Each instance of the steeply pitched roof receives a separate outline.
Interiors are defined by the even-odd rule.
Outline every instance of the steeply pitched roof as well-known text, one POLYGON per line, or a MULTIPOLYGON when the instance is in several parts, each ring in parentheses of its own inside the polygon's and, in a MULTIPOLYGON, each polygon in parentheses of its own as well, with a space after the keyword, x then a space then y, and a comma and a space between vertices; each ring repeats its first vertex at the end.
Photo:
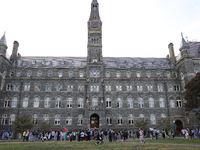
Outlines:
POLYGON ((180 48, 185 47, 189 47, 188 43, 187 43, 183 37, 183 33, 182 35, 181 44, 180 43, 180 48))
POLYGON ((0 44, 3 44, 7 46, 6 37, 5 36, 5 32, 0 41, 0 44))

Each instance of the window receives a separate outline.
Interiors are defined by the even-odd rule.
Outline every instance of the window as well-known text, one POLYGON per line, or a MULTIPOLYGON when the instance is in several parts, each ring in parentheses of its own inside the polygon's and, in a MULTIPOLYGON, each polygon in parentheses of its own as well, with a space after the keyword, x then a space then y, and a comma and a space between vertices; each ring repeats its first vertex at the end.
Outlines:
POLYGON ((47 83, 46 87, 46 91, 51 91, 52 87, 51 84, 47 83))
POLYGON ((33 117, 33 124, 36 125, 37 123, 37 114, 34 114, 33 117))
POLYGON ((92 101, 92 106, 98 106, 98 99, 97 98, 93 98, 92 101))
POLYGON ((7 86, 6 90, 8 91, 12 91, 13 89, 13 85, 11 84, 7 84, 7 86))
POLYGON ((61 99, 62 98, 58 97, 56 99, 56 108, 61 108, 61 99))
POLYGON ((152 108, 154 107, 154 99, 153 98, 149 98, 149 107, 152 108))
POLYGON ((119 113, 118 124, 119 125, 123 124, 123 121, 121 113, 120 115, 119 113))
POLYGON ((50 108, 50 99, 51 98, 47 97, 46 96, 45 101, 44 107, 46 108, 50 108))
POLYGON ((67 108, 72 108, 72 98, 68 98, 67 103, 67 108))
POLYGON ((56 90, 58 91, 62 91, 62 85, 58 84, 57 85, 56 90))
POLYGON ((49 72, 48 75, 48 77, 52 77, 52 72, 49 72))
POLYGON ((7 119, 8 115, 7 114, 3 114, 2 117, 1 124, 3 125, 7 125, 8 123, 8 117, 7 119))
POLYGON ((35 91, 40 91, 41 86, 39 86, 41 85, 36 83, 35 86, 35 91))
POLYGON ((154 114, 151 114, 150 116, 150 120, 151 124, 156 124, 156 119, 154 114))
POLYGON ((163 86, 162 85, 158 85, 158 92, 163 92, 163 86))
POLYGON ((95 92, 99 92, 99 86, 97 85, 98 86, 95 85, 93 86, 91 86, 91 91, 95 92))
POLYGON ((148 85, 147 87, 147 91, 151 92, 152 90, 153 92, 153 86, 152 85, 148 85))
POLYGON ((14 97, 12 101, 12 107, 17 107, 17 97, 14 97))
POLYGON ((127 91, 132 91, 132 86, 127 86, 127 91))
POLYGON ((144 103, 142 98, 139 98, 138 101, 138 105, 141 109, 142 108, 144 107, 144 103))
POLYGON ((93 59, 93 63, 97 63, 97 59, 95 59, 97 58, 93 59))
POLYGON ((133 125, 134 124, 133 115, 134 114, 129 114, 129 125, 133 125))
POLYGON ((9 124, 12 125, 12 122, 15 121, 15 114, 11 114, 10 117, 9 124))
POLYGON ((15 84, 14 86, 14 90, 12 91, 19 91, 20 89, 20 85, 19 84, 15 84))
POLYGON ((39 106, 39 97, 35 97, 34 100, 33 108, 34 106, 34 108, 38 108, 39 106))
POLYGON ((11 105, 10 104, 10 100, 7 100, 7 98, 4 102, 4 107, 10 107, 11 105))
POLYGON ((161 77, 161 73, 159 72, 157 72, 156 75, 159 79, 161 77))
POLYGON ((128 108, 133 108, 133 99, 132 98, 128 98, 128 108))
POLYGON ((174 85, 174 91, 180 91, 180 86, 178 85, 174 85))
POLYGON ((159 104, 161 108, 165 107, 165 103, 163 98, 159 98, 159 104))
POLYGON ((178 107, 182 107, 182 102, 180 97, 177 97, 176 102, 176 106, 178 107))
POLYGON ((70 92, 74 91, 73 90, 73 85, 68 85, 67 87, 67 91, 70 92))
POLYGON ((90 72, 90 77, 96 77, 94 78, 100 77, 100 72, 95 70, 94 70, 90 72))
POLYGON ((106 78, 109 78, 110 76, 110 72, 106 72, 106 78))
POLYGON ((122 91, 122 86, 121 85, 117 85, 116 87, 116 91, 119 91, 117 92, 122 91))
POLYGON ((84 115, 80 114, 78 116, 78 123, 77 121, 78 125, 82 125, 83 123, 83 116, 84 115))
POLYGON ((11 71, 10 73, 10 77, 14 77, 14 71, 11 71))
POLYGON ((66 120, 66 125, 72 125, 72 118, 68 117, 66 120))
POLYGON ((84 85, 79 85, 78 87, 78 91, 84 91, 84 85))
POLYGON ((166 115, 162 113, 161 114, 161 118, 166 118, 166 115))
POLYGON ((175 105, 174 98, 172 96, 170 99, 170 107, 175 107, 175 105))
POLYGON ((27 77, 31 77, 31 72, 29 72, 31 71, 27 72, 27 77))
POLYGON ((151 76, 151 72, 146 72, 146 75, 149 79, 151 76))
POLYGON ((172 72, 174 73, 172 74, 175 79, 177 76, 176 72, 172 72))
POLYGON ((137 91, 141 92, 142 90, 143 92, 143 88, 142 85, 138 85, 137 87, 137 91))
POLYGON ((60 73, 59 71, 58 75, 60 79, 62 76, 63 76, 61 71, 60 73))
POLYGON ((106 121, 107 125, 111 125, 112 124, 112 120, 111 117, 107 116, 106 119, 106 121))
POLYGON ((80 72, 79 75, 80 78, 83 78, 84 74, 83 72, 80 72))
POLYGON ((130 72, 126 72, 127 79, 128 78, 132 77, 131 76, 131 73, 130 72))
POLYGON ((17 77, 20 77, 21 75, 21 73, 19 72, 17 72, 17 77))
POLYGON ((116 75, 117 78, 120 78, 121 76, 120 72, 117 72, 116 75))
POLYGON ((36 64, 36 60, 32 60, 32 64, 35 65, 36 64))
POLYGON ((119 96, 119 98, 117 98, 117 106, 118 108, 122 108, 122 100, 119 96))
POLYGON ((42 76, 42 72, 38 72, 38 77, 41 77, 42 76))
POLYGON ((169 85, 168 86, 168 91, 171 92, 173 91, 173 86, 169 85))
POLYGON ((144 118, 144 114, 140 114, 139 117, 140 118, 144 118))
POLYGON ((141 77, 141 73, 139 72, 137 72, 136 75, 139 79, 141 77))
POLYGON ((23 100, 23 102, 22 107, 27 108, 28 106, 28 97, 25 97, 23 100))
POLYGON ((83 101, 83 98, 79 98, 78 101, 78 108, 83 108, 83 103, 84 105, 83 101))
POLYGON ((106 85, 106 89, 107 93, 109 91, 111 91, 111 86, 110 85, 106 85))
POLYGON ((46 114, 44 116, 44 121, 48 123, 49 123, 49 116, 50 115, 46 114))
POLYGON ((24 87, 24 91, 30 91, 30 84, 25 84, 24 87))
POLYGON ((69 75, 70 78, 73 77, 73 72, 71 71, 70 70, 69 75))
POLYGON ((167 72, 166 74, 167 78, 170 78, 171 77, 170 72, 167 72))
POLYGON ((181 81, 183 89, 185 90, 185 82, 184 75, 181 71, 181 81))
POLYGON ((106 108, 111 108, 112 106, 111 99, 110 98, 106 98, 106 108))
POLYGON ((56 125, 60 125, 60 120, 61 122, 60 115, 55 115, 54 125, 55 124, 56 125))

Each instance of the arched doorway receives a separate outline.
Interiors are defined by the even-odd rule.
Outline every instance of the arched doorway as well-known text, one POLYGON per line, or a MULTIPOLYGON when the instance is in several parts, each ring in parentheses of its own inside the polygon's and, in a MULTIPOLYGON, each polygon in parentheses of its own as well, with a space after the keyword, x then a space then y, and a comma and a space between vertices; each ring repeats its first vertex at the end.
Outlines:
POLYGON ((90 127, 92 128, 96 128, 94 127, 99 128, 99 116, 97 114, 93 114, 90 118, 90 127))
POLYGON ((176 126, 176 134, 181 134, 181 131, 183 128, 182 122, 180 120, 176 120, 175 122, 176 126))

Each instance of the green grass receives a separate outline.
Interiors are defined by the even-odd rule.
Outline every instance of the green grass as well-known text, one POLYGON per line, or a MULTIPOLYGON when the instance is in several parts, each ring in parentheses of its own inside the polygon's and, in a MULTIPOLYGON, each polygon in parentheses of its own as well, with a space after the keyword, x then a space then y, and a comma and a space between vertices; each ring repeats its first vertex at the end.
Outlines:
POLYGON ((175 150, 173 149, 180 150, 199 150, 200 148, 200 147, 194 146, 181 146, 177 145, 157 144, 145 144, 126 142, 127 143, 121 142, 113 142, 111 143, 107 142, 103 145, 95 145, 93 141, 91 142, 42 142, 22 143, 6 143, 8 144, 1 143, 0 146, 0 150, 45 150, 70 150, 75 150, 79 149, 84 150, 93 150, 97 149, 104 150, 127 150, 131 149, 140 150, 146 149, 144 150, 175 150))
MULTIPOLYGON (((147 143, 164 143, 179 144, 199 144, 200 146, 200 139, 187 140, 179 139, 157 139, 159 140, 152 139, 154 140, 150 139, 145 139, 147 143)), ((128 142, 139 142, 139 140, 131 140, 128 142)))

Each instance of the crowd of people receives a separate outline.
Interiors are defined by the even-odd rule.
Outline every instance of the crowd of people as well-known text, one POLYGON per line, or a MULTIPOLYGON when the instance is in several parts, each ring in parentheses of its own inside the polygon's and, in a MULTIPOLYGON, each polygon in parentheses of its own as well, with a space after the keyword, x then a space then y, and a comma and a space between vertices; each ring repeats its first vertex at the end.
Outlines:
MULTIPOLYGON (((107 129, 101 130, 97 129, 85 130, 67 131, 67 134, 65 130, 59 130, 43 132, 38 130, 31 131, 27 130, 22 133, 23 141, 30 141, 35 142, 40 141, 44 142, 45 141, 85 141, 95 140, 95 144, 104 143, 103 141, 105 141, 114 142, 118 140, 125 141, 130 137, 134 139, 140 139, 141 144, 142 143, 146 143, 145 142, 144 138, 159 139, 157 138, 169 139, 173 139, 175 136, 175 130, 171 128, 169 129, 165 129, 159 130, 150 128, 149 130, 142 130, 141 128, 138 130, 131 130, 133 131, 127 130, 111 130, 113 129, 105 130, 107 129)), ((188 129, 183 129, 181 130, 182 134, 184 137, 184 139, 192 139, 196 138, 199 139, 200 135, 199 129, 192 129, 186 128, 188 129)), ((13 132, 9 131, 10 132, 0 132, 0 139, 9 140, 13 137, 13 132)))

